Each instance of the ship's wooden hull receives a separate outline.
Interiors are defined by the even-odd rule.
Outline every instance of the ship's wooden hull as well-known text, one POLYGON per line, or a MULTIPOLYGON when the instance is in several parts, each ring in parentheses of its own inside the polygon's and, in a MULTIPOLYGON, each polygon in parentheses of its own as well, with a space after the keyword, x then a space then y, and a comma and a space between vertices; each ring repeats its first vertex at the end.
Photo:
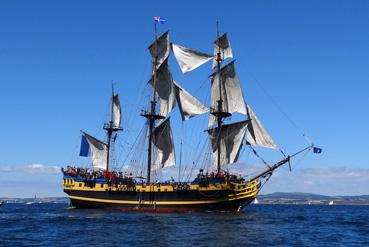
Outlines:
POLYGON ((103 184, 95 184, 92 188, 82 183, 74 182, 74 179, 71 184, 64 184, 64 192, 68 194, 72 205, 77 208, 103 208, 127 210, 153 211, 164 212, 195 211, 237 211, 246 206, 254 200, 258 192, 258 181, 251 182, 247 184, 232 186, 228 183, 218 184, 212 184, 202 188, 198 185, 194 185, 179 188, 172 185, 160 185, 144 186, 140 185, 128 186, 118 186, 103 184))

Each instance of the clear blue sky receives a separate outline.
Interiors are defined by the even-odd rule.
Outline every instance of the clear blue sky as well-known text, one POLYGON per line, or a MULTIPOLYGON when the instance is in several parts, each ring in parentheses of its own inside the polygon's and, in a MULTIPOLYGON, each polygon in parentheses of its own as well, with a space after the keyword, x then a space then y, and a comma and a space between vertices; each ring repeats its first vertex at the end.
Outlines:
MULTIPOLYGON (((167 19, 166 24, 160 26, 160 31, 170 30, 171 41, 209 53, 213 52, 211 45, 215 35, 215 21, 220 20, 221 31, 228 32, 237 63, 236 67, 246 98, 277 142, 284 149, 290 153, 305 145, 304 140, 259 86, 263 86, 283 110, 324 152, 319 156, 310 154, 298 166, 295 173, 279 172, 265 192, 298 190, 329 194, 369 194, 369 95, 369 1, 363 1, 130 1, 46 1, 0 1, 0 115, 1 119, 0 178, 3 183, 0 196, 62 196, 59 174, 54 172, 53 166, 64 166, 75 159, 79 143, 79 130, 84 129, 93 134, 102 134, 99 129, 107 116, 111 82, 114 81, 123 105, 125 130, 127 140, 139 132, 144 120, 138 115, 145 99, 140 89, 144 89, 150 73, 150 58, 146 49, 153 37, 153 15, 161 15, 167 19), (44 164, 42 169, 31 169, 34 164, 44 164)), ((190 91, 195 92, 206 81, 209 65, 190 75, 181 76, 177 64, 171 63, 174 77, 190 91)), ((197 97, 202 98, 206 95, 198 93, 197 97)))

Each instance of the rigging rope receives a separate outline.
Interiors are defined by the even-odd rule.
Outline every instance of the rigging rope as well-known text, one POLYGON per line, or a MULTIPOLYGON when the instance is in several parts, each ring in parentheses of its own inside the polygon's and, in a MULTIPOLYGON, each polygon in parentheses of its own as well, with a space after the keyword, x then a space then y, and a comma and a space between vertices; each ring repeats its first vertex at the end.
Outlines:
MULTIPOLYGON (((254 80, 262 91, 276 108, 278 110, 282 113, 282 114, 293 127, 302 135, 309 145, 313 144, 312 143, 311 141, 301 129, 287 114, 279 105, 277 102, 268 92, 263 86, 257 78, 250 72, 246 70, 246 74, 247 72, 254 80)), ((282 150, 279 150, 283 153, 281 154, 284 154, 282 150)))
POLYGON ((259 193, 261 190, 271 177, 273 174, 273 172, 272 172, 268 174, 266 179, 264 178, 262 183, 258 191, 259 193))
POLYGON ((250 146, 249 144, 250 148, 255 155, 257 157, 262 161, 264 165, 265 165, 269 168, 271 168, 271 166, 261 157, 251 145, 250 146))
POLYGON ((299 159, 295 162, 293 168, 292 166, 291 171, 295 169, 305 157, 313 147, 312 145, 310 148, 306 150, 300 158, 301 159, 299 159))
POLYGON ((130 155, 132 151, 134 146, 136 146, 136 144, 139 138, 142 134, 143 130, 147 128, 146 127, 145 124, 141 129, 134 142, 131 146, 131 147, 126 157, 122 163, 122 164, 119 170, 122 170, 123 167, 130 155))

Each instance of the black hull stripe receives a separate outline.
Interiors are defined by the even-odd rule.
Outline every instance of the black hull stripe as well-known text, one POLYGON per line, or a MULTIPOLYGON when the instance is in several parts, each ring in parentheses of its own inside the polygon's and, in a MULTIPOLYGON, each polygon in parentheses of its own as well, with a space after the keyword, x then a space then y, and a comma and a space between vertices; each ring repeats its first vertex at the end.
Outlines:
POLYGON ((97 202, 107 203, 114 204, 122 204, 137 205, 146 204, 150 205, 154 204, 159 205, 189 205, 206 204, 210 204, 224 202, 234 200, 244 199, 243 198, 231 199, 232 200, 224 199, 212 200, 192 201, 141 201, 121 200, 111 200, 95 198, 91 198, 75 196, 70 196, 71 199, 86 201, 97 202))
POLYGON ((165 204, 158 204, 154 203, 148 204, 132 204, 118 203, 100 202, 94 201, 82 200, 71 198, 71 204, 77 208, 90 208, 111 209, 115 209, 127 211, 145 211, 168 212, 173 212, 196 211, 237 211, 251 203, 254 198, 250 197, 232 201, 226 201, 214 203, 206 204, 186 204, 188 205, 180 204, 173 204, 169 205, 165 204))

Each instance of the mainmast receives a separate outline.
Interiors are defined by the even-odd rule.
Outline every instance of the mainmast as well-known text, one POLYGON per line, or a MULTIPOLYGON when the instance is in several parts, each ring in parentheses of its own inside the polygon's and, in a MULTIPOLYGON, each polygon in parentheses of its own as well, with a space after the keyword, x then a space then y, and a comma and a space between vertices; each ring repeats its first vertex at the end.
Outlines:
POLYGON ((156 114, 156 94, 157 72, 158 59, 157 44, 158 40, 157 35, 157 22, 155 20, 155 30, 154 39, 155 37, 154 46, 155 56, 153 60, 153 84, 152 99, 150 103, 150 112, 146 112, 141 115, 147 118, 149 127, 148 146, 147 170, 147 183, 150 183, 151 177, 151 172, 152 150, 152 142, 154 125, 156 120, 165 118, 163 116, 156 114))
MULTIPOLYGON (((222 122, 223 118, 231 116, 231 114, 227 112, 223 111, 222 87, 222 78, 220 75, 221 66, 222 60, 221 53, 221 49, 220 45, 218 45, 218 49, 216 61, 217 63, 217 69, 216 74, 218 74, 219 84, 219 98, 217 101, 217 110, 210 113, 215 116, 217 121, 217 126, 219 130, 219 136, 217 139, 217 172, 219 173, 221 170, 221 148, 220 141, 222 122)), ((217 37, 216 42, 219 42, 219 24, 217 21, 217 37)))
POLYGON ((115 126, 114 121, 114 98, 117 97, 119 97, 114 94, 114 87, 112 84, 112 88, 111 107, 111 117, 109 122, 104 124, 104 128, 106 131, 108 136, 107 149, 107 159, 106 170, 109 170, 110 154, 110 148, 111 146, 113 133, 119 131, 124 130, 119 126, 115 126))

